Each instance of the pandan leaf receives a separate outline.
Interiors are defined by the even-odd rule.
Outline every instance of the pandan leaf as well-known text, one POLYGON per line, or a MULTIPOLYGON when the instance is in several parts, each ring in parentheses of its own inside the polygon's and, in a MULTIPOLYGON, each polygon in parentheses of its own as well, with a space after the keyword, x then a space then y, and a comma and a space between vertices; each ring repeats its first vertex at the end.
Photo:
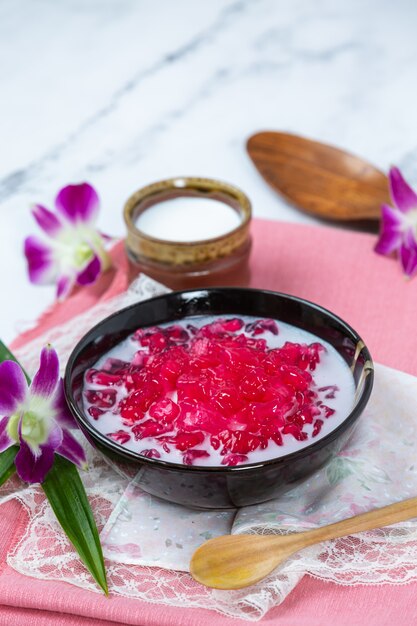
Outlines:
POLYGON ((93 577, 107 595, 108 591, 103 555, 97 528, 85 490, 75 465, 56 453, 53 467, 48 473, 42 485, 45 494, 63 530, 93 577))
POLYGON ((0 486, 2 485, 7 481, 9 477, 13 475, 15 471, 14 460, 19 448, 16 446, 12 446, 0 453, 0 486))
MULTIPOLYGON (((5 345, 0 339, 0 363, 7 360, 11 360, 16 362, 17 363, 19 362, 16 358, 5 345)), ((20 364, 19 364, 25 376, 28 383, 29 385, 31 381, 28 375, 25 371, 20 364)))

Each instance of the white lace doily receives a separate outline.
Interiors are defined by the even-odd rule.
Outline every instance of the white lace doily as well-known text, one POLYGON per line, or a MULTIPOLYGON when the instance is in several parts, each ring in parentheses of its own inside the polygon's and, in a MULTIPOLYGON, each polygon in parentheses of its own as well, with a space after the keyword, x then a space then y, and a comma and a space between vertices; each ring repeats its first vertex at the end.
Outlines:
MULTIPOLYGON (((348 445, 337 458, 303 484, 276 501, 239 510, 230 522, 232 532, 275 532, 314 527, 417 494, 417 461, 414 466, 414 443, 417 433, 415 399, 417 395, 417 379, 378 365, 376 372, 376 384, 371 404, 348 445)), ((417 523, 410 521, 394 527, 342 539, 305 550, 287 562, 267 579, 250 588, 237 591, 219 591, 207 589, 194 582, 188 572, 141 564, 140 540, 131 542, 128 558, 124 558, 124 551, 116 549, 106 561, 110 593, 147 601, 185 607, 200 607, 212 609, 224 614, 257 621, 272 607, 280 603, 306 573, 339 584, 363 584, 402 583, 417 579, 417 523)), ((20 573, 37 578, 60 580, 95 591, 99 591, 65 537, 38 487, 27 487, 14 478, 0 488, 0 504, 15 496, 29 513, 29 523, 23 536, 8 558, 8 563, 20 573)), ((77 340, 94 324, 111 313, 134 302, 165 292, 166 288, 141 275, 127 292, 95 307, 59 328, 55 328, 18 350, 16 355, 31 375, 37 369, 39 353, 45 343, 52 342, 64 364, 77 340)), ((106 525, 106 543, 110 531, 122 525, 129 481, 115 472, 92 448, 88 446, 89 472, 82 475, 100 530, 106 525)), ((162 511, 171 505, 161 503, 162 511)), ((201 541, 208 537, 202 531, 201 541)))

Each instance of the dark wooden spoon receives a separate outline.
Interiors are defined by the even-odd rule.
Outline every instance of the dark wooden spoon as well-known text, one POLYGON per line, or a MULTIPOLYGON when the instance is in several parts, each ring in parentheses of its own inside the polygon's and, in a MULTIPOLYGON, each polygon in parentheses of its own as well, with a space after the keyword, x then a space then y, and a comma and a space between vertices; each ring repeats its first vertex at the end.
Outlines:
POLYGON ((269 184, 285 198, 289 203, 306 212, 324 219, 346 221, 371 220, 380 220, 381 204, 390 202, 387 178, 385 174, 363 159, 331 146, 295 135, 273 131, 258 133, 250 137, 247 143, 247 150, 257 169, 269 184))

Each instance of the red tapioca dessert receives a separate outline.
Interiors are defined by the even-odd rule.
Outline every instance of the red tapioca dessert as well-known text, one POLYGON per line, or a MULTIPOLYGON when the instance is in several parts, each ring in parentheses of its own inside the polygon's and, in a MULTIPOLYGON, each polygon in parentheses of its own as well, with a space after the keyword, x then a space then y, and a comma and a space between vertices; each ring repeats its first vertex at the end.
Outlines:
POLYGON ((96 428, 118 443, 147 457, 189 465, 231 466, 255 462, 284 455, 303 447, 332 430, 346 417, 353 405, 354 383, 347 365, 331 346, 303 330, 271 319, 195 317, 177 323, 139 329, 126 340, 114 348, 91 369, 86 372, 84 384, 84 406, 96 428))

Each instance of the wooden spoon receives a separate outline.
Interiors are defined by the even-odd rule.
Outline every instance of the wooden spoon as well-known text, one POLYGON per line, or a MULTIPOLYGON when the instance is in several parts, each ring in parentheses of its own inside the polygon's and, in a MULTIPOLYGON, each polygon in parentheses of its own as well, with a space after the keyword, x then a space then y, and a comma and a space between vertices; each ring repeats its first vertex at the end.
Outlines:
POLYGON ((385 174, 366 161, 342 150, 311 140, 291 134, 276 132, 261 132, 250 137, 247 143, 247 150, 257 169, 270 185, 296 207, 321 218, 344 221, 357 220, 376 220, 380 218, 381 204, 390 202, 387 178, 385 174))
POLYGON ((413 498, 346 519, 340 522, 309 531, 284 535, 228 535, 212 539, 206 542, 195 551, 190 562, 190 572, 195 580, 209 587, 220 589, 239 589, 253 584, 264 578, 292 554, 308 546, 321 542, 401 522, 417 516, 417 498, 413 498))

